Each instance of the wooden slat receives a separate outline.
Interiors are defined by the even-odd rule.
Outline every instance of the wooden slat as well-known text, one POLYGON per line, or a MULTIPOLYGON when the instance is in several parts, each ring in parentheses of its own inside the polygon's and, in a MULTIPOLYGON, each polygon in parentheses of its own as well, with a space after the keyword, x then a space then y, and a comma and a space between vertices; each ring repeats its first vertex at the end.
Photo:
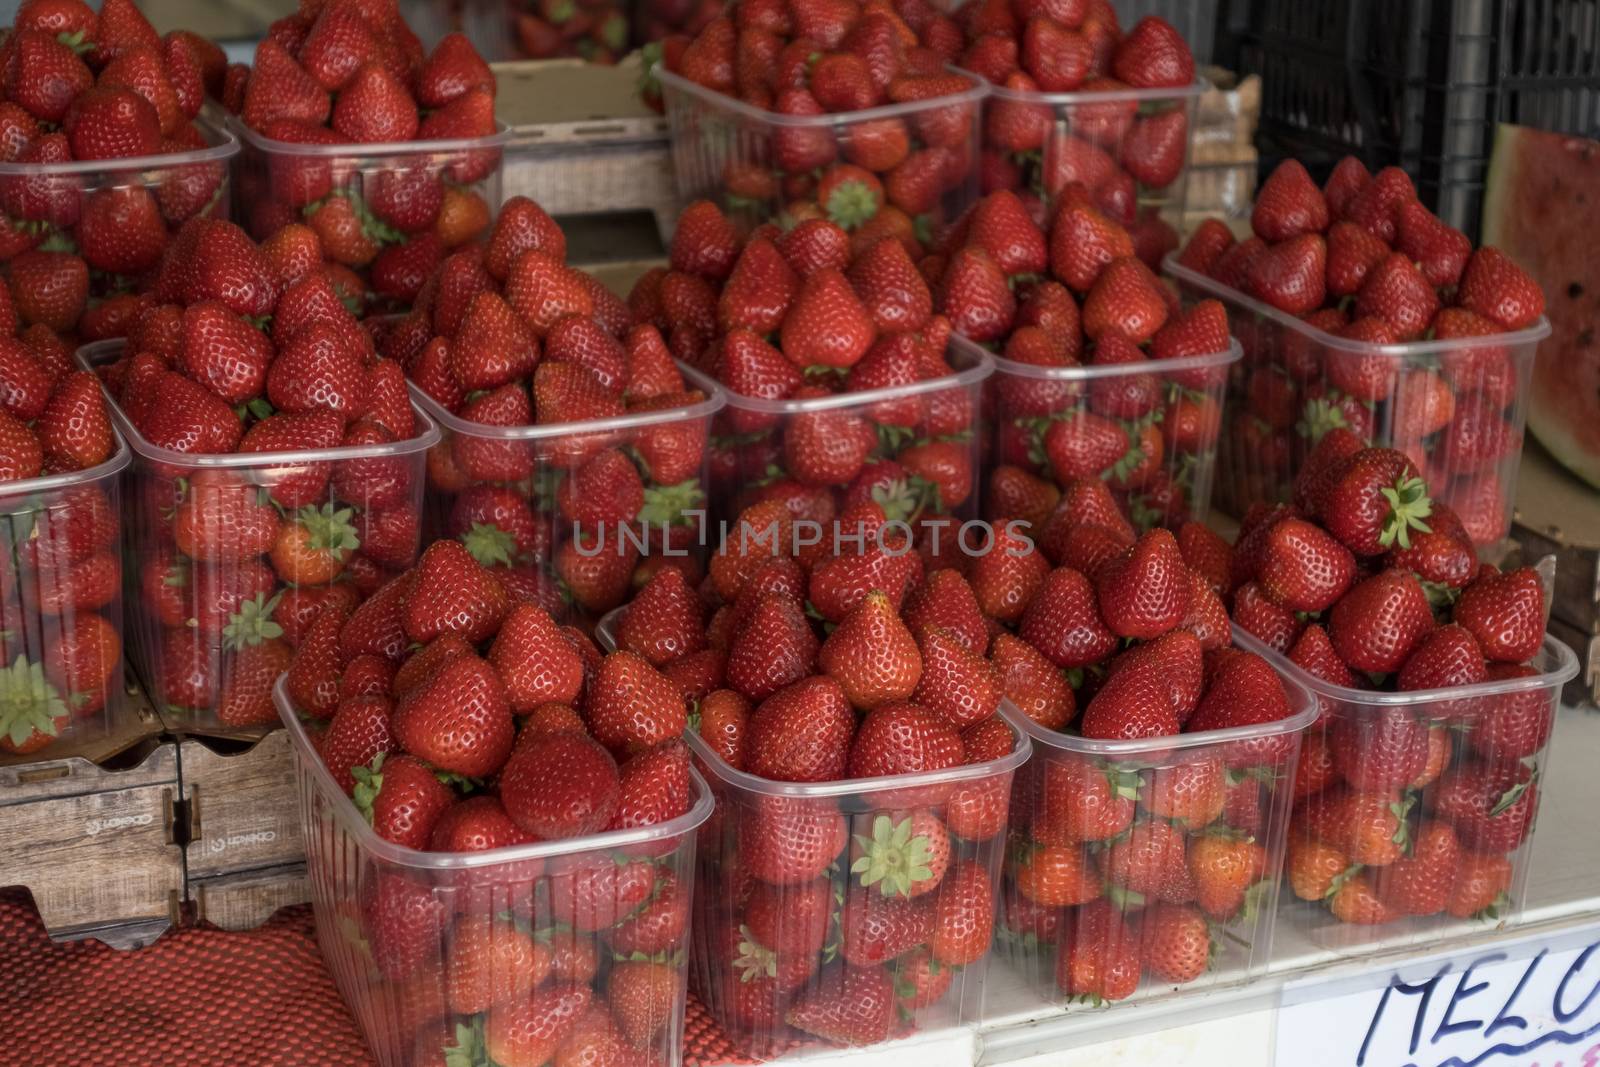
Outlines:
POLYGON ((182 741, 179 755, 184 799, 188 805, 190 841, 186 850, 188 878, 193 879, 302 862, 304 856, 288 736, 278 729, 243 751, 226 754, 216 751, 213 743, 193 738, 182 741))
POLYGON ((179 793, 175 745, 150 743, 146 758, 126 771, 103 768, 77 757, 0 768, 0 884, 27 887, 51 936, 69 936, 92 927, 174 920, 183 889, 182 855, 175 839, 175 804, 179 793))
POLYGON ((307 902, 310 897, 305 865, 297 863, 262 870, 248 871, 190 880, 188 884, 188 899, 195 904, 197 918, 232 932, 257 928, 281 908, 307 902))

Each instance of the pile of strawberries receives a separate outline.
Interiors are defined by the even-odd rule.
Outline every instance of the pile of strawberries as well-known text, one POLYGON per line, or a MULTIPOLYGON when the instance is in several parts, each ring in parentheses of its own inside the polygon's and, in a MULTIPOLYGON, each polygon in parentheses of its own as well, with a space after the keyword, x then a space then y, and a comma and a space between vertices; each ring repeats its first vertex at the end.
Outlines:
POLYGON ((880 497, 896 520, 909 522, 971 510, 976 479, 975 389, 966 385, 934 385, 956 373, 946 359, 949 318, 934 314, 934 293, 906 246, 921 250, 914 238, 857 230, 854 236, 829 218, 810 216, 786 231, 766 223, 742 242, 733 224, 708 200, 686 207, 672 241, 669 269, 648 272, 636 285, 629 299, 634 321, 659 325, 674 353, 712 374, 730 392, 729 406, 716 420, 711 456, 712 478, 721 512, 730 515, 757 499, 788 499, 798 515, 825 524, 856 498, 880 497), (844 406, 829 400, 839 394, 896 389, 899 393, 844 406), (810 410, 773 411, 773 402, 818 400, 810 410))
POLYGON ((68 349, 46 327, 33 326, 17 339, 15 314, 7 314, 0 340, 0 656, 0 753, 21 754, 37 751, 65 734, 74 719, 100 714, 113 694, 121 662, 120 593, 121 589, 120 524, 112 478, 18 495, 19 481, 91 469, 109 460, 118 448, 98 382, 90 372, 74 369, 68 349))
POLYGON ((196 219, 176 237, 119 359, 97 368, 147 455, 132 483, 132 519, 149 554, 139 560, 143 672, 160 704, 177 713, 211 713, 230 727, 272 721, 270 687, 315 614, 330 600, 351 606, 416 557, 422 457, 399 448, 417 429, 400 365, 377 357, 370 338, 343 303, 334 274, 322 266, 316 236, 304 225, 287 229, 266 246, 256 246, 238 226, 218 220, 196 219), (153 457, 150 451, 201 456, 336 450, 365 447, 368 455, 238 466, 153 457))
POLYGON ((1146 17, 1124 35, 1108 0, 1068 0, 1044 5, 1012 0, 968 0, 954 15, 967 41, 957 64, 1000 88, 985 106, 981 174, 984 193, 1000 189, 1024 191, 1050 202, 1068 182, 1084 183, 1097 198, 1125 202, 1130 208, 1153 201, 1146 216, 1152 218, 1184 171, 1188 145, 1187 93, 1195 79, 1195 62, 1186 40, 1162 17, 1146 17), (1038 94, 1081 93, 1072 103, 1039 99, 1038 94), (1173 89, 1173 97, 1152 99, 1135 94, 1173 89))
POLYGON ((685 97, 683 106, 696 117, 683 125, 678 151, 697 151, 723 171, 703 174, 697 196, 720 192, 728 209, 761 222, 791 203, 824 199, 817 175, 841 161, 870 173, 881 182, 887 200, 911 216, 938 215, 944 193, 966 197, 975 189, 978 99, 939 104, 940 97, 972 93, 979 80, 946 68, 959 46, 960 30, 923 0, 859 3, 855 0, 756 0, 710 22, 692 39, 668 37, 661 48, 664 68, 694 84, 772 113, 779 118, 753 138, 749 121, 685 97), (892 105, 910 105, 903 114, 841 122, 827 122, 827 117, 892 105), (721 139, 737 136, 737 149, 721 139))
MULTIPOLYGON (((352 613, 339 605, 321 612, 305 635, 283 683, 296 711, 312 720, 318 754, 380 838, 411 849, 467 853, 658 826, 687 815, 697 798, 682 734, 688 702, 651 664, 628 652, 602 657, 589 639, 505 587, 456 541, 431 544, 413 568, 395 577, 352 613)), ((433 878, 413 868, 380 863, 351 915, 384 986, 376 1001, 406 1008, 378 1039, 413 1040, 419 1054, 531 1067, 550 1062, 627 1062, 667 1057, 682 993, 689 904, 684 833, 646 841, 574 849, 557 858, 512 860, 433 878)))
POLYGON ((488 241, 452 253, 429 280, 414 307, 384 338, 381 350, 399 360, 414 383, 446 411, 485 428, 481 435, 463 430, 450 434, 428 457, 429 488, 444 515, 443 532, 463 540, 477 559, 557 613, 567 601, 596 616, 615 607, 658 565, 699 566, 690 552, 698 535, 690 510, 701 502, 709 418, 684 413, 707 398, 684 377, 654 325, 631 326, 628 307, 588 273, 565 265, 565 236, 535 202, 518 196, 504 205, 488 241), (564 425, 603 419, 628 419, 625 429, 498 436, 503 429, 564 425))
POLYGON ((988 390, 989 417, 996 434, 986 513, 991 520, 1019 518, 1041 526, 1059 501, 1061 488, 1082 477, 1104 477, 1141 526, 1182 523, 1191 514, 1191 494, 1208 475, 1221 423, 1220 390, 1227 373, 1224 365, 1163 371, 1162 361, 1227 353, 1230 347, 1225 310, 1218 301, 1203 301, 1180 313, 1171 292, 1145 264, 1161 250, 1140 248, 1134 235, 1096 204, 1081 184, 1063 188, 1047 228, 1036 225, 1023 198, 1007 190, 987 195, 942 238, 940 252, 923 265, 938 272, 937 307, 960 335, 998 350, 1004 358, 988 390), (1127 370, 1077 378, 1050 372, 1114 366, 1127 370))
MULTIPOLYGON (((1538 676, 1531 665, 1544 640, 1546 598, 1539 574, 1529 566, 1502 573, 1478 562, 1469 535, 1448 506, 1429 500, 1424 481, 1406 456, 1394 450, 1363 448, 1353 434, 1335 429, 1313 453, 1297 484, 1296 506, 1263 510, 1244 524, 1233 558, 1235 622, 1317 679, 1348 690, 1437 691, 1538 676)), ((1447 912, 1462 919, 1492 909, 1511 885, 1515 855, 1531 830, 1538 805, 1537 760, 1549 740, 1555 709, 1553 690, 1544 687, 1497 695, 1433 695, 1409 704, 1364 704, 1357 693, 1345 699, 1324 698, 1324 720, 1305 742, 1296 783, 1298 804, 1291 830, 1290 882, 1301 899, 1322 902, 1345 923, 1374 924, 1447 912)))
POLYGON ((993 884, 1008 804, 1015 733, 997 714, 1003 693, 1000 674, 983 656, 988 631, 974 601, 946 594, 941 570, 924 582, 920 559, 870 499, 840 518, 841 526, 864 537, 864 552, 834 551, 831 541, 795 547, 789 510, 777 500, 746 509, 712 561, 702 596, 675 569, 658 572, 615 622, 610 641, 654 665, 698 709, 697 746, 717 784, 718 811, 701 838, 696 975, 701 992, 735 1043, 755 1053, 783 1048, 793 1030, 846 1046, 876 1043, 911 1028, 950 991, 962 968, 986 957, 992 932, 993 884), (914 787, 877 783, 848 794, 794 795, 749 788, 730 778, 737 770, 770 782, 813 783, 919 775, 936 779, 914 787), (982 765, 987 770, 958 782, 939 781, 939 773, 982 765))
MULTIPOLYGON (((613 64, 628 51, 631 33, 628 9, 612 0, 542 0, 512 15, 512 27, 520 54, 531 59, 545 59, 575 55, 593 63, 613 64)), ((687 6, 679 0, 672 0, 663 7, 678 8, 687 6)))
POLYGON ((369 273, 374 292, 387 307, 405 308, 448 251, 482 235, 491 214, 482 184, 498 171, 501 159, 498 146, 396 153, 376 159, 359 146, 481 139, 495 134, 495 77, 466 36, 450 33, 427 55, 390 0, 329 0, 301 5, 301 12, 276 22, 258 48, 247 80, 223 99, 247 127, 239 187, 239 206, 253 236, 264 240, 286 224, 302 220, 317 231, 329 260, 369 273))
POLYGON ((660 41, 675 35, 693 37, 712 21, 724 13, 724 5, 717 0, 647 0, 641 6, 638 14, 637 39, 644 43, 644 61, 646 70, 661 58, 660 41))
POLYGON ((208 91, 218 90, 226 63, 220 48, 196 35, 179 31, 161 38, 130 0, 108 0, 98 15, 81 0, 29 0, 18 9, 14 26, 1 47, 0 161, 13 165, 0 179, 0 263, 6 267, 13 305, 25 324, 41 323, 62 334, 80 331, 88 338, 114 336, 117 313, 132 297, 116 295, 145 286, 179 225, 202 213, 225 212, 226 162, 192 163, 117 172, 115 159, 186 154, 215 144, 194 122, 208 91), (76 174, 53 172, 52 165, 106 160, 105 172, 76 174), (90 295, 106 298, 103 311, 89 308, 90 295))
POLYGON ((1280 165, 1258 191, 1251 220, 1253 234, 1240 242, 1216 219, 1201 224, 1176 260, 1181 265, 1303 320, 1311 329, 1301 332, 1243 313, 1231 327, 1246 349, 1248 371, 1234 385, 1227 442, 1235 484, 1224 487, 1237 507, 1287 499, 1291 474, 1330 427, 1346 427, 1365 440, 1392 446, 1410 455, 1439 497, 1451 503, 1479 544, 1505 536, 1510 507, 1501 478, 1520 453, 1521 434, 1509 416, 1517 400, 1519 371, 1507 346, 1477 344, 1404 358, 1349 347, 1484 338, 1533 326, 1542 316, 1545 298, 1536 283, 1501 251, 1491 247, 1478 248, 1421 204, 1409 176, 1393 166, 1371 176, 1358 160, 1347 156, 1319 189, 1304 168, 1292 159, 1280 165), (1342 340, 1323 344, 1315 330, 1342 340))

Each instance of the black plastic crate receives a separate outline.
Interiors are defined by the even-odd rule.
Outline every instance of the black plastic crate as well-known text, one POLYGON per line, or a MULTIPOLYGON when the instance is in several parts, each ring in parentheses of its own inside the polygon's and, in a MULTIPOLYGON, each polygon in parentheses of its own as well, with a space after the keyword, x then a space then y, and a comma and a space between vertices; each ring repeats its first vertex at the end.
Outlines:
POLYGON ((1293 156, 1321 175, 1344 155, 1354 154, 1372 168, 1397 164, 1412 175, 1424 200, 1449 222, 1476 235, 1485 176, 1496 124, 1503 121, 1593 137, 1600 128, 1600 0, 1229 0, 1219 17, 1217 51, 1221 63, 1262 77, 1262 111, 1257 140, 1264 169, 1293 156))

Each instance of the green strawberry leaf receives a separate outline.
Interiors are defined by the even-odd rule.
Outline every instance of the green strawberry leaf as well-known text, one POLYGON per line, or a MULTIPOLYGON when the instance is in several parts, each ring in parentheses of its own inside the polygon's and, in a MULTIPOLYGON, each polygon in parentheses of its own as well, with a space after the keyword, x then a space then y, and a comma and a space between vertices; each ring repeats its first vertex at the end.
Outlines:
POLYGON ((512 535, 493 524, 473 523, 470 530, 463 534, 460 539, 474 559, 483 567, 512 566, 518 555, 516 541, 512 535))
POLYGON ((237 611, 229 616, 229 620, 222 632, 224 648, 235 651, 281 637, 285 631, 271 618, 283 595, 281 591, 268 599, 265 593, 259 593, 253 598, 240 604, 237 611))
POLYGON ((874 820, 870 836, 858 834, 853 836, 862 853, 850 866, 851 873, 859 875, 862 887, 878 886, 883 896, 911 897, 913 887, 934 877, 931 865, 933 844, 927 836, 913 836, 913 817, 908 816, 897 823, 889 815, 879 815, 874 820))
POLYGON ((19 654, 10 666, 0 667, 0 734, 15 746, 20 746, 31 738, 35 732, 52 738, 58 734, 57 720, 68 718, 69 711, 56 688, 46 679, 42 663, 35 663, 19 654))

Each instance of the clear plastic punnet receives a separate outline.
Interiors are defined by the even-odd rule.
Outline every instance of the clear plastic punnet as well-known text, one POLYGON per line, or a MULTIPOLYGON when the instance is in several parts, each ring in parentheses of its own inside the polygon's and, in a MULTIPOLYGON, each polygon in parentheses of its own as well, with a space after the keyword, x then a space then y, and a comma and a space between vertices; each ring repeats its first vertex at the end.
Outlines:
POLYGON ((934 228, 955 219, 978 198, 981 105, 990 88, 980 77, 957 71, 971 82, 967 90, 938 97, 847 112, 795 116, 759 108, 660 68, 657 72, 670 125, 673 162, 680 203, 709 198, 747 230, 779 217, 792 202, 817 199, 820 175, 837 162, 870 171, 883 187, 883 202, 934 228))
POLYGON ((1104 91, 1040 92, 992 86, 984 105, 985 193, 1004 187, 1038 195, 1049 208, 1063 187, 1072 182, 1083 183, 1102 210, 1145 239, 1163 238, 1173 248, 1182 229, 1191 136, 1199 98, 1210 86, 1202 79, 1183 89, 1109 89, 1104 91))
POLYGON ((1543 775, 1563 684, 1578 673, 1576 656, 1564 643, 1547 635, 1537 656, 1513 676, 1468 686, 1404 692, 1379 692, 1343 687, 1316 679, 1235 626, 1235 642, 1269 659, 1278 670, 1314 694, 1321 715, 1305 738, 1294 785, 1295 807, 1289 831, 1283 900, 1314 941, 1328 949, 1349 953, 1435 943, 1475 931, 1515 925, 1521 918, 1543 775))
POLYGON ((712 813, 712 797, 702 777, 692 770, 693 803, 685 815, 656 825, 478 852, 432 852, 412 849, 381 839, 328 772, 280 680, 271 692, 293 747, 294 775, 319 946, 332 977, 380 1067, 457 1063, 540 1064, 581 1056, 589 1029, 621 1036, 626 1048, 602 1042, 611 1053, 637 1053, 637 1062, 673 1067, 681 1063, 690 914, 697 830, 712 813))
MULTIPOLYGON (((735 770, 691 729, 684 737, 716 800, 716 810, 700 831, 690 985, 740 1053, 763 1060, 808 1047, 866 1046, 928 1030, 975 1024, 981 1019, 983 988, 993 942, 995 906, 1014 777, 1033 751, 1015 713, 1007 713, 1015 744, 1003 758, 922 774, 816 783, 779 782, 735 770)), ((623 608, 602 619, 595 633, 603 648, 613 648, 623 608)))
POLYGON ((1372 445, 1398 449, 1410 456, 1432 491, 1457 513, 1473 540, 1480 545, 1501 541, 1509 532, 1525 426, 1528 387, 1539 342, 1551 332, 1546 318, 1523 330, 1487 336, 1378 345, 1335 336, 1181 265, 1169 254, 1162 267, 1186 301, 1215 298, 1226 306, 1230 330, 1245 352, 1230 373, 1218 479, 1218 504, 1238 517, 1254 504, 1288 502, 1299 467, 1323 434, 1342 426, 1372 445))
MULTIPOLYGON (((182 731, 250 730, 277 724, 270 690, 314 618, 329 606, 347 611, 414 562, 419 551, 425 458, 440 432, 428 415, 416 410, 416 435, 403 441, 301 451, 216 454, 180 453, 151 444, 107 393, 113 424, 129 444, 134 459, 126 479, 127 514, 123 540, 131 608, 132 660, 167 728, 182 731), (312 538, 333 550, 307 562, 296 546, 312 538)), ((95 343, 79 350, 78 361, 89 370, 116 360, 125 348, 121 340, 95 343)))
POLYGON ((0 757, 26 756, 57 744, 105 737, 113 730, 124 712, 122 583, 122 478, 132 456, 122 434, 116 434, 116 451, 106 462, 82 471, 0 484, 0 757))
MULTIPOLYGON (((1103 479, 1137 529, 1179 525, 1191 519, 1204 521, 1209 509, 1228 373, 1243 355, 1236 342, 1225 352, 1166 360, 1148 360, 1140 363, 1052 367, 1027 364, 993 355, 995 371, 985 387, 985 424, 992 439, 986 476, 989 486, 984 517, 989 520, 1039 517, 1005 513, 1013 510, 1001 489, 1004 468, 1049 480, 1059 489, 1083 477, 1103 479), (1088 439, 1122 441, 1122 451, 1112 462, 1103 462, 1078 445, 1088 439)), ((977 343, 956 336, 951 345, 965 350, 980 351, 977 343)))
POLYGON ((234 118, 230 123, 242 145, 235 184, 237 221, 259 242, 290 222, 304 222, 320 235, 325 259, 356 272, 368 287, 368 300, 376 312, 407 310, 426 279, 450 251, 487 233, 501 201, 500 179, 504 147, 511 141, 511 130, 503 124, 485 137, 378 144, 299 144, 270 139, 234 118))
POLYGON ((996 367, 993 355, 954 336, 945 355, 953 373, 906 385, 808 398, 768 400, 726 392, 727 403, 712 428, 711 473, 713 516, 729 523, 749 504, 779 493, 808 499, 808 516, 826 527, 859 495, 879 501, 888 520, 907 523, 922 550, 953 551, 960 523, 979 516, 981 495, 983 387, 996 367))
POLYGON ((57 292, 71 292, 80 287, 86 298, 81 304, 58 299, 18 302, 20 325, 41 322, 62 335, 77 331, 88 310, 88 299, 144 290, 155 276, 167 246, 184 223, 194 217, 230 217, 230 169, 241 146, 233 134, 201 118, 193 124, 207 145, 184 152, 121 159, 39 163, 0 160, 0 267, 7 270, 15 287, 19 273, 48 281, 57 292))
POLYGON ((536 600, 558 618, 595 618, 619 605, 660 566, 679 566, 697 582, 706 556, 710 520, 706 490, 713 416, 723 407, 725 392, 712 379, 680 363, 688 387, 702 398, 682 406, 636 411, 608 419, 505 427, 475 422, 448 412, 413 384, 413 400, 442 428, 442 437, 427 455, 427 515, 430 538, 460 538, 479 561, 498 570, 520 593, 536 600), (603 510, 592 500, 585 503, 581 486, 596 484, 591 476, 610 472, 638 485, 639 494, 634 519, 624 523, 590 514, 603 510))
POLYGON ((1307 687, 1280 670, 1293 713, 1287 718, 1266 724, 1137 740, 1094 740, 1045 729, 1008 706, 1006 715, 1033 743, 1033 758, 1016 774, 996 951, 1047 1001, 1080 1008, 1139 1002, 1244 982, 1263 974, 1270 957, 1297 761, 1303 736, 1317 716, 1316 701, 1307 687))

